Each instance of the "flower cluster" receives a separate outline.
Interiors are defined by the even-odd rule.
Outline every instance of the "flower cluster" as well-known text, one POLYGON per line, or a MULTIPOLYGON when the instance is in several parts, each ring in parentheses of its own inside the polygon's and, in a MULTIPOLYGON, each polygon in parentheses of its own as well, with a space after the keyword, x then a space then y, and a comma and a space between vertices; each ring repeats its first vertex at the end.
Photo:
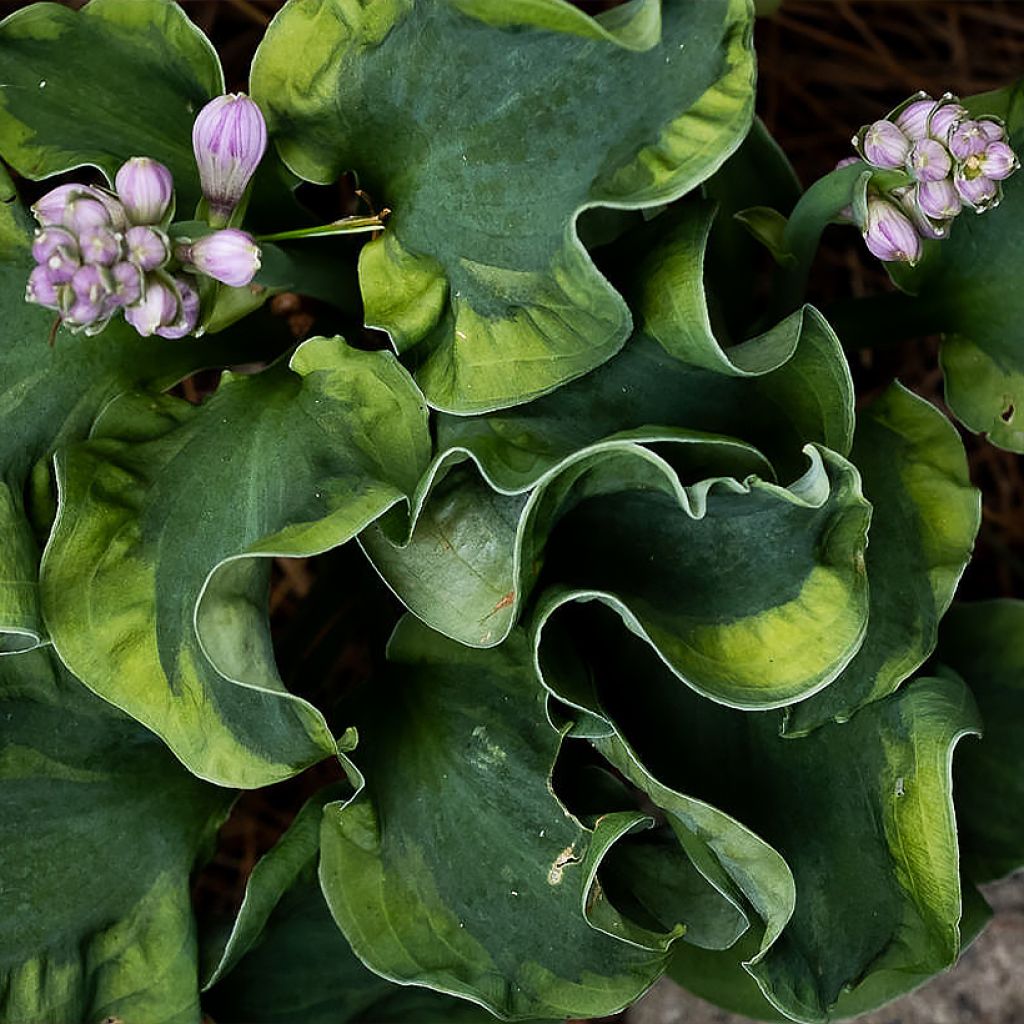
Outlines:
MULTIPOLYGON (((114 190, 76 183, 62 185, 43 196, 31 209, 38 223, 32 249, 36 265, 30 274, 25 299, 58 312, 63 323, 74 332, 99 333, 119 311, 140 335, 178 339, 195 332, 200 321, 200 289, 195 274, 235 287, 249 284, 260 267, 260 250, 250 234, 233 228, 220 229, 197 239, 177 238, 172 245, 170 224, 174 211, 174 183, 169 169, 148 157, 132 157, 117 171, 114 190)), ((240 202, 266 148, 266 129, 258 107, 247 96, 219 96, 200 111, 192 135, 201 182, 214 227, 227 222, 240 202)))
POLYGON ((981 213, 996 206, 1002 198, 1001 183, 1020 166, 1014 152, 1005 140, 1004 124, 996 117, 983 115, 973 119, 955 96, 947 93, 938 100, 919 92, 892 111, 887 117, 862 128, 852 141, 861 159, 877 170, 903 172, 911 180, 881 192, 876 188, 869 191, 862 229, 868 249, 882 261, 915 263, 920 257, 922 239, 946 238, 951 221, 966 207, 981 213))

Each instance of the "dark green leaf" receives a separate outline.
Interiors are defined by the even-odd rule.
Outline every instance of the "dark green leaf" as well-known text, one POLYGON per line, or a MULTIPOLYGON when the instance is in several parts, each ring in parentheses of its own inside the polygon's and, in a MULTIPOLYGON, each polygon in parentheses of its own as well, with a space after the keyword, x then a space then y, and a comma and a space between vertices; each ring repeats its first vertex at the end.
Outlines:
MULTIPOLYGON (((797 904, 776 942, 721 954, 734 964, 746 955, 745 965, 774 1006, 797 1021, 825 1021, 836 1005, 841 1016, 848 989, 856 1000, 865 985, 878 1001, 898 995, 954 962, 959 952, 960 883, 951 787, 951 752, 962 735, 979 732, 980 722, 970 693, 956 680, 923 679, 859 711, 847 724, 829 724, 798 740, 779 737, 780 715, 735 712, 700 699, 681 686, 641 641, 610 636, 606 621, 590 617, 576 624, 575 641, 590 645, 594 668, 588 711, 606 716, 623 738, 595 741, 617 764, 633 765, 632 781, 646 786, 656 804, 669 806, 662 789, 704 800, 750 827, 785 858, 795 880, 797 904), (618 747, 625 741, 634 758, 625 762, 618 747)), ((677 948, 675 974, 687 984, 691 955, 697 965, 706 955, 677 948)))
POLYGON ((490 1013, 474 1004, 419 988, 399 987, 367 970, 357 959, 332 918, 317 879, 320 824, 324 804, 339 795, 328 788, 307 804, 277 845, 258 862, 247 885, 245 898, 203 1000, 204 1008, 220 1024, 380 1024, 384 1022, 483 1024, 495 1020, 490 1013))
POLYGON ((608 814, 591 831, 569 814, 550 790, 550 775, 562 741, 544 716, 544 695, 533 676, 526 637, 517 633, 493 651, 474 651, 450 642, 407 616, 398 627, 388 650, 394 671, 374 688, 355 717, 362 742, 353 757, 366 779, 366 788, 351 803, 327 806, 323 825, 321 879, 331 910, 360 960, 388 978, 466 996, 506 1018, 589 1016, 615 1012, 636 998, 662 971, 668 946, 681 930, 645 932, 617 914, 592 883, 606 850, 623 834, 651 823, 636 811, 608 814))
POLYGON ((982 743, 970 745, 957 765, 956 793, 962 845, 968 874, 978 883, 996 879, 1024 864, 1024 752, 1020 741, 1024 727, 1024 601, 1002 600, 953 605, 940 630, 938 657, 943 664, 955 670, 966 681, 978 703, 984 724, 982 743))
POLYGON ((304 342, 289 361, 250 378, 227 373, 217 393, 199 409, 178 400, 138 394, 124 396, 107 407, 88 441, 70 448, 56 460, 62 507, 43 563, 44 606, 53 641, 62 658, 87 685, 155 730, 194 772, 206 778, 242 787, 263 785, 292 774, 335 750, 321 713, 284 689, 276 670, 267 622, 266 597, 271 556, 310 556, 341 544, 411 492, 429 454, 425 407, 410 378, 389 354, 357 352, 338 337, 304 342))
POLYGON ((131 156, 148 156, 163 162, 174 175, 180 213, 189 214, 199 198, 198 177, 192 152, 191 129, 195 115, 209 99, 225 90, 219 59, 208 39, 172 0, 94 0, 78 13, 56 3, 35 3, 0 22, 0 65, 3 81, 0 91, 0 155, 25 176, 39 180, 86 164, 98 167, 112 184, 118 166, 131 156))
POLYGON ((739 144, 750 123, 752 103, 751 13, 744 0, 677 0, 663 8, 650 0, 591 19, 561 0, 496 6, 473 0, 387 0, 370 8, 350 0, 292 0, 272 24, 253 64, 253 92, 264 107, 286 164, 307 180, 328 183, 352 167, 376 199, 393 210, 385 234, 362 250, 360 273, 368 323, 387 329, 398 351, 408 355, 431 405, 460 413, 487 411, 528 400, 596 367, 619 349, 630 332, 630 313, 622 299, 594 267, 575 234, 574 220, 589 205, 640 209, 680 196, 713 172, 739 144), (438 54, 446 55, 439 78, 438 54))
POLYGON ((786 733, 803 733, 830 719, 845 721, 862 705, 888 695, 918 669, 934 648, 939 621, 951 602, 957 584, 970 557, 980 520, 980 494, 970 483, 965 453, 957 432, 940 412, 896 383, 859 414, 852 459, 863 477, 865 493, 873 508, 866 559, 870 591, 869 628, 858 654, 837 680, 821 692, 792 708, 786 722, 786 733))
POLYGON ((0 659, 0 941, 0 1015, 11 1024, 98 1024, 106 1018, 150 1024, 199 1024, 195 928, 189 898, 189 874, 226 814, 232 794, 198 781, 181 767, 155 736, 94 695, 61 668, 51 653, 42 650, 0 659))

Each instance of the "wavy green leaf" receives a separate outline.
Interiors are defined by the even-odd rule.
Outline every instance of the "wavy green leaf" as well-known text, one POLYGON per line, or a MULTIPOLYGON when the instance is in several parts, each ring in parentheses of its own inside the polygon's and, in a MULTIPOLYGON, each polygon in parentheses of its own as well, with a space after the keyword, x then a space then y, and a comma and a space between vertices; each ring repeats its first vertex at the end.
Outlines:
POLYGON ((218 957, 214 972, 204 989, 203 1008, 220 1024, 354 1024, 386 1021, 425 1022, 451 1021, 460 1024, 487 1024, 494 1016, 474 1004, 418 988, 401 988, 369 971, 355 957, 330 914, 317 879, 320 824, 324 804, 338 795, 331 787, 320 792, 302 810, 278 844, 258 862, 248 882, 243 904, 218 957))
POLYGON ((274 663, 265 609, 271 556, 310 556, 341 544, 412 491, 429 455, 425 408, 413 382, 389 354, 358 352, 339 339, 315 338, 303 344, 288 361, 250 378, 226 373, 219 390, 199 409, 179 400, 141 394, 124 396, 107 407, 88 441, 57 455, 60 510, 42 566, 44 612, 58 653, 88 686, 153 729, 196 774, 241 788, 263 785, 291 775, 336 749, 321 713, 283 688, 274 663))
POLYGON ((466 447, 478 458, 497 488, 512 492, 526 490, 562 458, 620 431, 655 426, 687 428, 741 438, 760 448, 784 478, 800 471, 800 451, 807 442, 818 442, 844 455, 849 453, 854 425, 852 380, 839 343, 824 317, 808 306, 756 337, 734 345, 721 341, 712 327, 711 305, 718 301, 705 290, 705 250, 716 214, 712 203, 689 202, 658 217, 629 243, 642 254, 630 274, 628 293, 638 321, 634 335, 621 353, 596 371, 546 397, 514 409, 474 418, 439 416, 438 439, 441 449, 466 447))
POLYGON ((172 0, 93 0, 79 13, 59 4, 39 3, 17 11, 0 24, 0 155, 26 177, 40 179, 88 164, 99 168, 111 183, 120 164, 130 156, 147 155, 164 163, 174 174, 180 210, 191 210, 201 195, 191 145, 191 127, 196 113, 209 99, 225 90, 219 58, 207 38, 172 0))
MULTIPOLYGON (((843 1012, 844 1000, 860 998, 862 986, 889 999, 953 963, 959 953, 961 904, 958 857, 951 787, 951 752, 961 736, 979 731, 980 721, 970 693, 956 680, 922 679, 861 710, 847 724, 829 724, 798 740, 779 737, 780 714, 742 714, 701 699, 681 686, 644 643, 608 630, 609 614, 577 609, 569 642, 590 647, 590 692, 581 704, 612 723, 635 757, 634 782, 644 788, 648 776, 662 787, 708 803, 743 823, 784 857, 796 885, 794 913, 774 942, 715 955, 675 946, 673 975, 700 992, 699 965, 713 955, 735 965, 744 955, 747 970, 777 1009, 797 1021, 824 1021, 843 1012)), ((596 741, 620 765, 612 739, 596 741)), ((556 676, 546 679, 561 699, 579 694, 564 694, 556 676)), ((656 804, 662 795, 651 789, 656 804)))
POLYGON ((322 833, 321 881, 331 910, 358 957, 379 974, 394 980, 464 996, 506 1019, 601 1015, 619 1010, 639 996, 662 972, 667 950, 685 922, 658 933, 638 928, 616 913, 592 883, 606 852, 622 835, 652 823, 637 811, 608 814, 591 831, 570 815, 553 794, 549 780, 562 740, 545 719, 544 696, 532 673, 526 637, 516 633, 494 651, 476 651, 454 644, 408 617, 399 624, 388 649, 393 671, 373 687, 355 718, 362 742, 353 757, 366 779, 366 788, 351 802, 326 807, 322 833))
POLYGON ((808 448, 809 469, 787 489, 750 474, 765 467, 755 451, 737 442, 680 431, 638 432, 585 448, 550 471, 525 501, 515 497, 476 506, 480 519, 461 515, 464 505, 479 500, 484 488, 456 476, 454 500, 445 490, 405 547, 390 541, 380 527, 369 530, 360 538, 380 572, 413 611, 434 627, 476 647, 502 641, 525 606, 536 605, 530 616, 539 637, 556 609, 579 600, 599 600, 615 608, 628 628, 646 638, 689 686, 716 700, 738 707, 776 707, 825 687, 843 669, 860 645, 866 628, 868 593, 863 559, 870 508, 861 496, 857 473, 846 460, 826 450, 808 448))
POLYGON ((1020 642, 1024 632, 1024 601, 996 600, 953 605, 940 630, 938 659, 965 679, 978 704, 985 727, 982 743, 970 745, 956 766, 956 794, 963 852, 968 873, 978 883, 999 878, 1024 864, 1024 823, 1019 812, 1024 794, 1024 772, 1020 739, 1024 725, 1024 651, 1020 642))
POLYGON ((863 477, 865 494, 874 507, 866 556, 870 595, 868 630, 860 650, 838 679, 821 692, 790 709, 784 731, 799 735, 829 720, 846 721, 859 707, 890 694, 922 664, 935 647, 939 620, 949 606, 958 581, 970 557, 980 521, 980 494, 970 483, 967 461, 958 433, 938 410, 897 383, 859 414, 852 459, 863 477))
POLYGON ((661 9, 660 38, 652 19, 662 5, 646 2, 590 19, 561 0, 494 6, 471 0, 392 0, 369 7, 347 0, 291 0, 271 25, 253 65, 253 92, 266 112, 287 166, 308 180, 327 183, 351 167, 378 201, 392 209, 387 231, 362 251, 360 275, 368 323, 388 330, 396 349, 408 358, 432 406, 463 414, 505 407, 538 396, 598 366, 617 351, 630 333, 630 313, 622 299, 596 269, 575 234, 575 217, 587 207, 641 208, 679 197, 713 172, 740 143, 750 124, 753 94, 752 17, 746 0, 678 0, 661 9), (438 53, 445 54, 443 77, 437 75, 438 53))
POLYGON ((119 393, 138 386, 164 387, 200 368, 255 356, 253 349, 243 358, 237 340, 169 341, 157 338, 142 339, 121 320, 91 338, 59 330, 49 345, 54 315, 24 302, 25 287, 33 262, 30 250, 32 223, 19 201, 8 176, 0 169, 0 376, 0 416, 4 424, 0 437, 0 654, 29 649, 47 640, 37 590, 39 553, 53 519, 48 462, 58 445, 85 436, 99 410, 119 393))
POLYGON ((51 653, 42 650, 0 660, 0 945, 0 1015, 7 1024, 96 1024, 107 1019, 164 1024, 199 1024, 195 927, 190 904, 189 875, 226 814, 233 794, 205 784, 185 772, 156 737, 94 695, 61 668, 51 653))

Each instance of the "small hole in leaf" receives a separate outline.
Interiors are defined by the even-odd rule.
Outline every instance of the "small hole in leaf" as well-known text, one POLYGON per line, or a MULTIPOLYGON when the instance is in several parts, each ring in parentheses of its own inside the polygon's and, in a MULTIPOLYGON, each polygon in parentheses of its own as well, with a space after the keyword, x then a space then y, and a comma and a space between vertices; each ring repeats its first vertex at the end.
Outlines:
POLYGON ((1003 422, 1008 424, 1012 422, 1015 414, 1015 407, 1013 403, 1009 403, 1000 415, 1000 417, 1003 422))

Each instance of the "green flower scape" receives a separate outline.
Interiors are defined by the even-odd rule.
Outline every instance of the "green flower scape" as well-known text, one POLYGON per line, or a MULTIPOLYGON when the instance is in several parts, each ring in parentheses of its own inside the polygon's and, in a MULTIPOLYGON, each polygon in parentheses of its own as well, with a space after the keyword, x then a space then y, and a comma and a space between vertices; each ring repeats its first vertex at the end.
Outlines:
MULTIPOLYGON (((875 1008, 951 966, 990 913, 976 886, 1024 865, 1024 602, 951 603, 979 531, 981 506, 958 431, 940 410, 899 384, 859 399, 838 333, 803 294, 820 230, 872 182, 863 165, 834 172, 805 193, 754 111, 753 8, 746 0, 631 0, 594 18, 563 0, 289 0, 265 32, 248 85, 271 139, 244 214, 247 231, 282 235, 315 223, 296 196, 349 172, 389 215, 374 235, 268 243, 254 289, 223 289, 203 338, 142 338, 120 319, 92 337, 55 328, 52 312, 26 303, 37 182, 72 171, 108 187, 123 161, 144 154, 174 173, 179 220, 203 216, 190 130, 197 111, 226 88, 215 49, 173 0, 92 0, 80 11, 40 2, 0 21, 0 929, 0 1023, 13 1024, 317 1024, 589 1018, 621 1011, 665 974, 725 1008, 769 1020, 821 1024, 875 1008), (268 621, 272 560, 313 556, 322 570, 301 627, 316 635, 380 577, 405 608, 368 683, 342 692, 280 675, 268 621), (337 770, 252 872, 240 912, 223 928, 196 920, 189 890, 240 793, 287 780, 325 761, 337 770), (340 333, 295 342, 261 304, 284 289, 321 299, 340 333), (199 370, 223 371, 214 393, 196 405, 170 391, 199 370), (768 248, 778 263, 771 303, 758 300, 753 267, 768 248)), ((1024 453, 1023 176, 1008 179, 1000 209, 961 219, 915 266, 890 270, 902 291, 849 329, 870 334, 883 314, 939 331, 949 407, 965 427, 1024 453)), ((1016 87, 962 101, 972 113, 999 116, 1015 146, 1024 145, 1024 104, 1016 87)))

